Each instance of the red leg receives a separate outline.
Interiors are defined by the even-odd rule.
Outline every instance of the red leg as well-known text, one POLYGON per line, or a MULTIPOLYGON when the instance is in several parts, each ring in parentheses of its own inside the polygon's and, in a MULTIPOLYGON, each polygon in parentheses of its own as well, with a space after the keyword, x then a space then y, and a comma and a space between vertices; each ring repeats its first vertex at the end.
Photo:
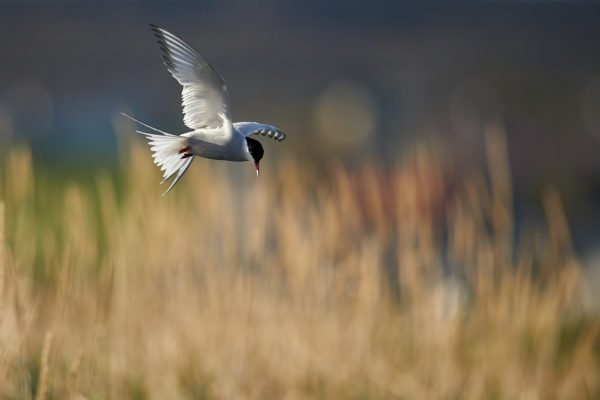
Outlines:
POLYGON ((178 151, 180 152, 177 153, 181 154, 187 151, 191 148, 191 146, 187 146, 185 147, 178 151))

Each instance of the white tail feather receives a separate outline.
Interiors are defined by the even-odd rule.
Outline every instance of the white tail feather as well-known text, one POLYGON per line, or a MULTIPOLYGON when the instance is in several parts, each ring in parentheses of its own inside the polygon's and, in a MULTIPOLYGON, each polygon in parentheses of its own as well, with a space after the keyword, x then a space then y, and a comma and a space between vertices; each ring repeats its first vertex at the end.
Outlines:
POLYGON ((160 133, 154 134, 140 131, 136 131, 145 136, 149 143, 154 163, 160 167, 163 172, 163 179, 161 184, 174 175, 177 174, 168 188, 163 194, 163 196, 170 191, 192 163, 194 156, 182 158, 185 155, 179 152, 186 147, 188 142, 188 138, 161 131, 123 113, 123 115, 141 124, 141 125, 160 133))

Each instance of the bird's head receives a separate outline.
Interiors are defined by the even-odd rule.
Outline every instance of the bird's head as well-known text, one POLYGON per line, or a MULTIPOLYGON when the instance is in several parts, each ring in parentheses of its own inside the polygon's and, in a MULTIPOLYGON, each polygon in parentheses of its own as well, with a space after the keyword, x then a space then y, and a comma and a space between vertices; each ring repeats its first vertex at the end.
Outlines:
POLYGON ((262 158, 264 154, 264 150, 260 142, 254 139, 246 137, 246 139, 249 153, 251 157, 249 161, 253 162, 256 169, 257 177, 259 176, 259 163, 262 158))

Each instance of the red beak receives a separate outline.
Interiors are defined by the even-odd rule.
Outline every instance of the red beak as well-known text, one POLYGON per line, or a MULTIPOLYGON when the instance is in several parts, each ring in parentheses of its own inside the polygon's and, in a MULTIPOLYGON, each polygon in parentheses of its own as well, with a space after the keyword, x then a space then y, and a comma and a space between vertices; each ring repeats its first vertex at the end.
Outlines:
POLYGON ((254 165, 256 169, 257 179, 259 176, 259 164, 258 162, 254 162, 254 165))

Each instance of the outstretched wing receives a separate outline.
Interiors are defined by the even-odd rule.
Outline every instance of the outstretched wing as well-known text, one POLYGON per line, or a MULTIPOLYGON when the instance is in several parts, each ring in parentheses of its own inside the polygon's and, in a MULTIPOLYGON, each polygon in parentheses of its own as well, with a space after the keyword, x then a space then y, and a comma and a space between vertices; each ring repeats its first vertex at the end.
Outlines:
POLYGON ((183 87, 182 96, 184 122, 190 129, 211 128, 219 128, 227 123, 231 123, 228 89, 226 83, 216 70, 198 53, 190 46, 176 36, 157 26, 150 25, 156 37, 162 51, 162 57, 168 70, 172 75, 183 87))
POLYGON ((244 136, 248 136, 252 134, 261 135, 266 136, 273 139, 277 141, 282 141, 286 137, 285 133, 273 126, 251 122, 237 122, 233 124, 234 129, 238 131, 244 136))

